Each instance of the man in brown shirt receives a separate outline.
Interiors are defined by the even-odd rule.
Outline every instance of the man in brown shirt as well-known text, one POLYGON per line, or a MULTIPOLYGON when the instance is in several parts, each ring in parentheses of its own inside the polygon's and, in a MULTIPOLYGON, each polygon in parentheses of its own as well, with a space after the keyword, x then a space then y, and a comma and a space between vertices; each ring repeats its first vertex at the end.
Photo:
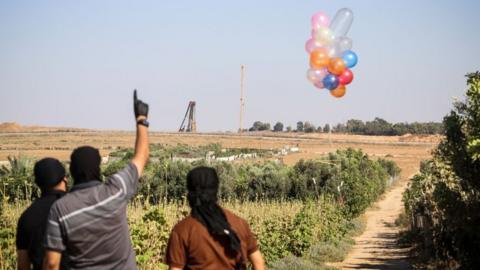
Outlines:
POLYGON ((187 176, 188 201, 192 210, 190 215, 178 223, 173 229, 168 244, 166 258, 171 270, 179 270, 183 269, 196 270, 246 269, 246 265, 250 260, 254 270, 264 270, 265 266, 263 258, 258 248, 257 242, 246 221, 227 210, 220 207, 217 203, 217 196, 219 184, 217 173, 213 168, 203 167, 198 167, 189 172, 187 176))

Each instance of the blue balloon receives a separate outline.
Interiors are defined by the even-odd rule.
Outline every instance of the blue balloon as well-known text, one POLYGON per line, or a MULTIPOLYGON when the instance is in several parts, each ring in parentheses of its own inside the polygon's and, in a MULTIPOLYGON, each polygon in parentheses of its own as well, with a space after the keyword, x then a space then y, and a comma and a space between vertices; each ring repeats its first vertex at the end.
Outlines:
POLYGON ((356 65, 358 61, 358 57, 357 56, 353 51, 349 50, 347 50, 342 54, 342 58, 346 64, 346 65, 348 68, 352 68, 356 65))
POLYGON ((323 80, 324 87, 330 90, 336 89, 339 84, 339 80, 338 77, 332 74, 328 74, 323 80))

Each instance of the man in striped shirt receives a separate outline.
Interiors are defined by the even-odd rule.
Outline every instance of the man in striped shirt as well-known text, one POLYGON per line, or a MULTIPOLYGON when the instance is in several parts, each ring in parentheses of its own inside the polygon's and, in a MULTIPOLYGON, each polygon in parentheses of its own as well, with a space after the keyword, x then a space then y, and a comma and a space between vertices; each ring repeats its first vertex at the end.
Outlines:
POLYGON ((134 108, 137 130, 134 157, 126 167, 103 182, 101 182, 100 164, 101 158, 98 150, 89 146, 80 147, 74 150, 71 156, 70 172, 74 180, 74 185, 71 192, 55 202, 52 207, 48 219, 45 241, 46 254, 44 260, 43 270, 58 269, 63 251, 67 251, 69 259, 69 265, 71 269, 136 269, 135 254, 132 248, 127 221, 127 203, 135 194, 139 178, 147 161, 149 153, 148 146, 148 105, 137 99, 135 90, 134 95, 134 108))

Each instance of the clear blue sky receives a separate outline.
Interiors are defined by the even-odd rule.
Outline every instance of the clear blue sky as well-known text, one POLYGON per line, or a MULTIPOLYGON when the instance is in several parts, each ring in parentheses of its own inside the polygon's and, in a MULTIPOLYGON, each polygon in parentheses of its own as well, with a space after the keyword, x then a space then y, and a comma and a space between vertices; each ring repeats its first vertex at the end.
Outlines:
POLYGON ((153 130, 177 130, 189 100, 197 100, 197 123, 200 131, 237 130, 239 119, 239 66, 246 64, 246 113, 245 126, 250 126, 256 120, 272 122, 281 121, 293 127, 298 120, 306 120, 319 124, 343 122, 351 118, 370 120, 377 116, 392 122, 415 121, 440 121, 450 109, 453 96, 462 98, 466 87, 464 74, 480 69, 480 1, 379 1, 358 0, 344 1, 244 1, 0 1, 0 122, 15 121, 21 124, 116 129, 133 129, 131 90, 138 87, 140 97, 150 104, 153 130), (310 16, 321 9, 333 16, 343 6, 353 10, 355 19, 349 34, 361 61, 353 70, 356 77, 344 98, 336 100, 325 91, 317 90, 304 78, 309 62, 303 46, 310 33, 310 16))

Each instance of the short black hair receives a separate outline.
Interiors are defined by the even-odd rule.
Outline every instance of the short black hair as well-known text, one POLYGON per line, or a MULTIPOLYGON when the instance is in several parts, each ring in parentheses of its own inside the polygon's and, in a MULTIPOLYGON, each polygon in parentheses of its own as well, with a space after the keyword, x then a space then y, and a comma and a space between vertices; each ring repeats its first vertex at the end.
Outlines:
POLYGON ((101 165, 101 157, 98 149, 90 146, 82 146, 77 148, 73 151, 71 155, 70 172, 74 180, 74 184, 77 184, 94 180, 101 180, 100 163, 101 165))
POLYGON ((35 182, 39 188, 43 191, 47 190, 57 185, 61 180, 65 178, 66 174, 65 168, 62 163, 58 160, 54 158, 47 157, 40 160, 36 162, 34 166, 34 170, 35 182))

